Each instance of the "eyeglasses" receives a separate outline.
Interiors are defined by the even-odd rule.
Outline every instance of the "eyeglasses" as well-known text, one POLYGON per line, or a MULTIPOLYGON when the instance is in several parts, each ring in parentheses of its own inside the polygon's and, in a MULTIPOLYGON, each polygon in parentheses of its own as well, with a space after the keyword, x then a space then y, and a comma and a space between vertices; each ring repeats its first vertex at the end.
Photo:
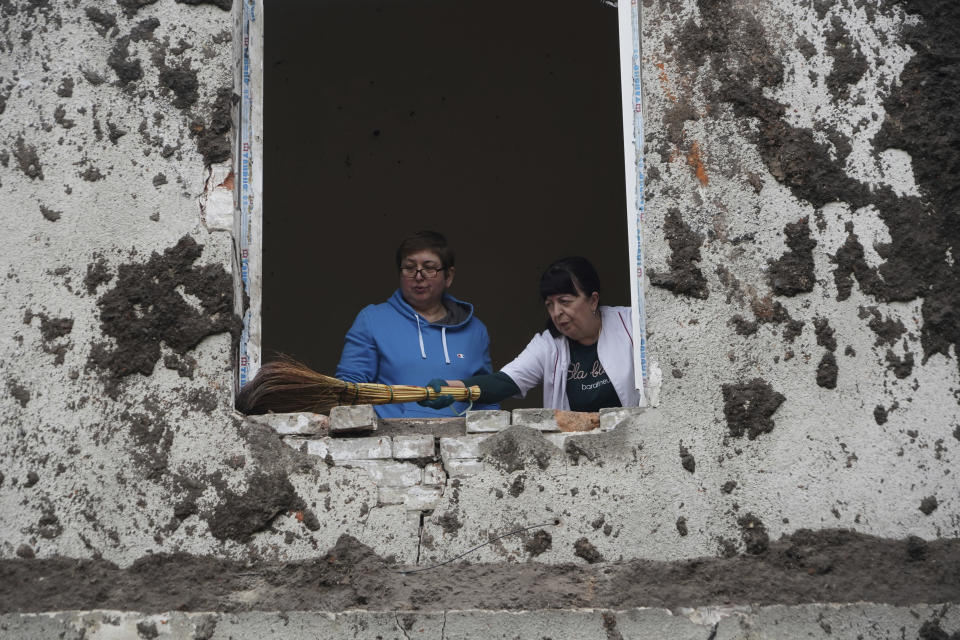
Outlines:
POLYGON ((444 271, 445 267, 424 267, 418 268, 414 266, 405 266, 400 268, 400 271, 403 277, 412 279, 416 278, 418 272, 424 279, 430 279, 436 277, 440 271, 444 271))

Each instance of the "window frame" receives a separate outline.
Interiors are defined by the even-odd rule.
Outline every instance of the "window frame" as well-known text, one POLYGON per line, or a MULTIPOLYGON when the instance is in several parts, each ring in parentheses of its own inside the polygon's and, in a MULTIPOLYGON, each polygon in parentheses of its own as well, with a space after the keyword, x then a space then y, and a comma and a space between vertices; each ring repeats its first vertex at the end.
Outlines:
POLYGON ((243 323, 235 360, 235 394, 256 375, 261 363, 262 258, 263 126, 262 96, 263 92, 263 7, 254 0, 241 0, 234 4, 234 87, 239 88, 239 101, 235 108, 234 172, 239 178, 235 189, 233 270, 235 299, 234 306, 243 323))
POLYGON ((638 0, 620 0, 617 7, 618 13, 625 175, 628 232, 627 237, 630 275, 633 336, 639 336, 639 340, 634 339, 635 386, 641 393, 641 407, 645 404, 645 383, 648 378, 643 260, 644 256, 644 231, 643 227, 645 207, 644 190, 643 123, 643 113, 640 28, 641 16, 638 0))
MULTIPOLYGON (((239 179, 235 191, 233 268, 236 312, 242 320, 243 327, 237 348, 235 372, 235 393, 255 375, 262 362, 262 311, 263 147, 264 3, 253 0, 241 0, 234 4, 234 86, 239 88, 240 100, 234 111, 236 137, 234 148, 234 170, 239 179)), ((624 151, 629 281, 631 293, 633 349, 636 388, 641 391, 641 407, 645 404, 645 383, 648 377, 644 288, 644 209, 643 122, 640 27, 641 13, 637 0, 621 0, 617 2, 624 151)))

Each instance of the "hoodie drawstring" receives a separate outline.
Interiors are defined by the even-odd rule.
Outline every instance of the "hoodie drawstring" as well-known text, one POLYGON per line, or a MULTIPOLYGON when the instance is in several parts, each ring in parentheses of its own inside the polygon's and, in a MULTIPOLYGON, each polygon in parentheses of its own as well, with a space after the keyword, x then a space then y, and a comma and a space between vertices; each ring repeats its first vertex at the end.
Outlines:
POLYGON ((420 325, 419 315, 414 312, 414 316, 417 322, 418 333, 420 349, 422 358, 425 359, 427 358, 425 351, 421 328, 420 325))
MULTIPOLYGON (((420 318, 418 314, 414 313, 414 316, 417 322, 418 334, 421 357, 426 360, 427 357, 425 350, 421 327, 420 318)), ((443 348, 444 352, 445 361, 446 365, 451 363, 449 356, 446 338, 446 327, 442 326, 441 331, 443 348)))

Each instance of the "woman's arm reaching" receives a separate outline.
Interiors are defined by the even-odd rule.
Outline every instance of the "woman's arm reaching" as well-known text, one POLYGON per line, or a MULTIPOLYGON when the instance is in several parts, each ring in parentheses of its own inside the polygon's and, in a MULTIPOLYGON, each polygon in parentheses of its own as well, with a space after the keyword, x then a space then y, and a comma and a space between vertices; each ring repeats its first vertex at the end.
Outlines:
MULTIPOLYGON (((481 394, 476 403, 481 404, 497 403, 507 398, 520 394, 520 389, 510 376, 502 372, 498 372, 491 374, 483 374, 470 377, 463 380, 453 380, 433 379, 425 385, 439 392, 441 386, 463 387, 480 386, 481 394)), ((433 400, 421 401, 420 404, 434 408, 442 408, 454 402, 451 396, 439 396, 433 400)))

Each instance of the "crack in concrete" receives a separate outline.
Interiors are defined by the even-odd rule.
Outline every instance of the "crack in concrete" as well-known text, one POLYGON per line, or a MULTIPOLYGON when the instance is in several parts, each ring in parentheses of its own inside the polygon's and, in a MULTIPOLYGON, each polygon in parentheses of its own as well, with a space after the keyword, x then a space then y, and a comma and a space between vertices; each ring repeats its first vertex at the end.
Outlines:
POLYGON ((375 509, 380 507, 377 505, 368 510, 366 516, 360 519, 362 526, 361 530, 361 534, 366 534, 368 522, 370 517, 370 513, 375 509))
MULTIPOLYGON (((438 461, 445 476, 441 497, 445 496, 449 488, 451 477, 441 453, 439 445, 439 437, 434 437, 434 459, 438 461)), ((423 538, 425 531, 425 523, 427 515, 432 515, 434 509, 420 510, 418 544, 415 564, 419 566, 423 542, 423 538)))
POLYGON ((443 610, 442 614, 443 614, 440 640, 445 640, 445 630, 447 618, 447 611, 443 610))
POLYGON ((410 636, 408 635, 406 631, 403 627, 400 622, 399 616, 399 612, 395 610, 395 623, 397 627, 406 639, 410 640, 410 636))
POLYGON ((426 511, 420 511, 419 522, 418 544, 416 557, 415 564, 418 565, 420 564, 420 558, 423 541, 424 528, 424 524, 426 515, 426 511))
POLYGON ((672 616, 683 616, 695 624, 711 628, 706 640, 716 640, 719 630, 719 626, 724 619, 745 611, 743 606, 735 605, 730 606, 712 606, 692 608, 681 607, 669 610, 672 616))
POLYGON ((716 622, 712 627, 712 629, 709 636, 708 636, 707 640, 715 640, 715 639, 717 635, 720 622, 716 622))
POLYGON ((206 176, 203 182, 203 188, 202 193, 197 196, 197 200, 200 211, 199 219, 202 226, 209 235, 212 231, 207 224, 206 215, 206 200, 209 194, 210 186, 210 182, 213 174, 213 170, 211 166, 207 165, 204 170, 206 172, 206 176))
MULTIPOLYGON (((564 486, 569 487, 569 483, 570 461, 566 453, 566 448, 565 448, 567 440, 575 436, 566 436, 558 448, 560 452, 560 457, 563 467, 562 475, 564 486)), ((551 508, 547 510, 555 515, 553 516, 558 520, 562 514, 553 512, 551 508)), ((559 528, 559 522, 555 527, 559 528)))

